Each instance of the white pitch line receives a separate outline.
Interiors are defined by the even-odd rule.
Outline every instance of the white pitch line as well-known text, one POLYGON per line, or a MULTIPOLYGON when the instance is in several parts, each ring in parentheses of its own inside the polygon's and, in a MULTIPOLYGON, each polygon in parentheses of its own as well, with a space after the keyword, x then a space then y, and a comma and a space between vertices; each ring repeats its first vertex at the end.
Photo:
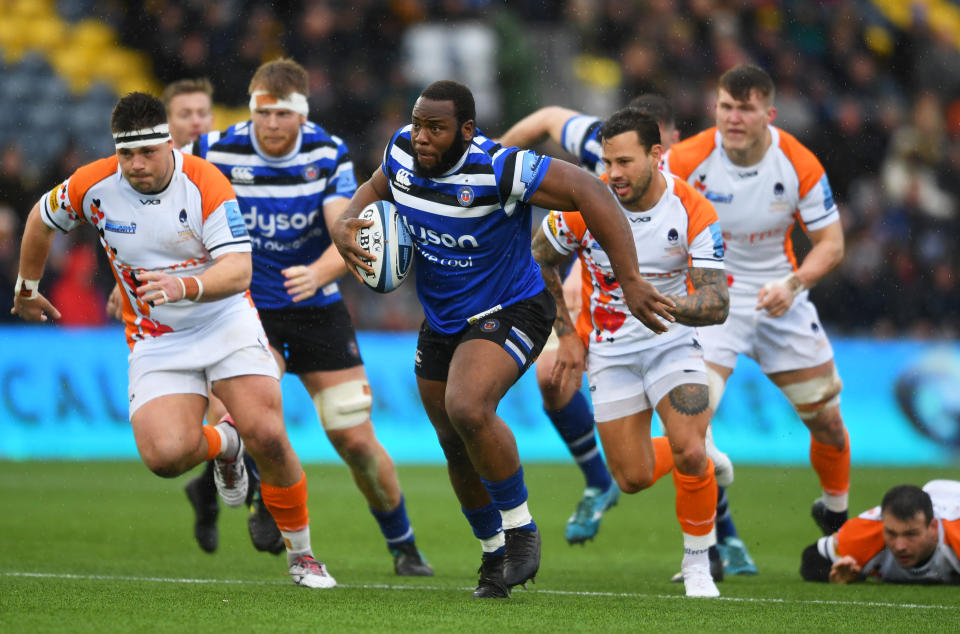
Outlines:
MULTIPOLYGON (((267 581, 227 579, 205 579, 162 577, 143 577, 116 575, 91 575, 5 571, 0 574, 5 577, 66 579, 79 580, 126 581, 185 584, 274 585, 288 585, 289 581, 267 581)), ((715 600, 728 602, 847 606, 860 607, 879 607, 959 611, 960 606, 887 602, 810 599, 761 598, 755 597, 722 597, 715 600)), ((568 596, 605 597, 645 599, 688 600, 686 596, 621 592, 592 591, 540 590, 530 590, 530 594, 544 594, 568 596)), ((375 589, 415 591, 450 591, 472 590, 472 587, 413 586, 389 584, 338 584, 337 587, 348 589, 375 589)))

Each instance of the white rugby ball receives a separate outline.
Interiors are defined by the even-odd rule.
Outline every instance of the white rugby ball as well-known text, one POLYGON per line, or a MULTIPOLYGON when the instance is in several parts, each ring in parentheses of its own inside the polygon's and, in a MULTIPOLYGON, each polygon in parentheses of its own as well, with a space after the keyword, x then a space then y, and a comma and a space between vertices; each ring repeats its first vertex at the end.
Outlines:
POLYGON ((363 249, 376 256, 376 260, 366 261, 374 270, 372 275, 358 266, 357 270, 366 285, 377 292, 384 293, 394 290, 404 281, 410 268, 413 257, 413 242, 395 206, 387 201, 377 201, 364 208, 358 216, 359 220, 373 220, 372 225, 358 229, 355 242, 363 249))

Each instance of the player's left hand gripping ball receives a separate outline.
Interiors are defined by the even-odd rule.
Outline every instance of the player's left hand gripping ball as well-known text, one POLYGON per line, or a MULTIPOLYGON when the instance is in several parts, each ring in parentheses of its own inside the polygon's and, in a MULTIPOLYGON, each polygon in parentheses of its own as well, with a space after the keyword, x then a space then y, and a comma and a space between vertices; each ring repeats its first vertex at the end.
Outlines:
POLYGON ((407 276, 413 259, 413 245, 412 240, 395 206, 387 201, 377 201, 364 208, 358 216, 360 220, 373 220, 372 226, 358 228, 355 240, 358 246, 375 256, 376 260, 365 262, 375 270, 372 275, 358 266, 357 270, 365 284, 375 291, 383 293, 390 292, 399 286, 407 276))

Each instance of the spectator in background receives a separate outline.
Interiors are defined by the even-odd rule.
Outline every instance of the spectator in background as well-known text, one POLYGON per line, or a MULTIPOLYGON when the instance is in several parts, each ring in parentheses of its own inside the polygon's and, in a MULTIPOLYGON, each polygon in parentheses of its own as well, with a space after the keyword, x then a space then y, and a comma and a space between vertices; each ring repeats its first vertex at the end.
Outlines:
MULTIPOLYGON (((18 267, 18 247, 17 240, 20 234, 20 220, 13 208, 4 202, 0 202, 0 284, 4 288, 10 288, 16 283, 18 267)), ((13 306, 13 298, 8 294, 0 294, 0 322, 17 322, 17 318, 10 313, 13 306)))
POLYGON ((104 307, 104 292, 94 283, 97 270, 97 256, 93 247, 88 242, 79 242, 72 245, 67 252, 63 262, 62 273, 52 285, 49 292, 50 300, 60 310, 61 316, 58 320, 59 324, 65 326, 99 326, 107 323, 107 313, 104 307))

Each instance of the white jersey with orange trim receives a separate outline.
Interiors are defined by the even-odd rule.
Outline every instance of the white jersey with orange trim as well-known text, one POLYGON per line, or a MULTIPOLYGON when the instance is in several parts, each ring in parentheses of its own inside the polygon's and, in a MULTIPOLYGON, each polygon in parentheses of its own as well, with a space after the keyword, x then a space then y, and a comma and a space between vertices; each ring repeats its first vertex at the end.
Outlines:
POLYGON ((765 283, 783 277, 797 268, 790 234, 795 221, 799 220, 808 231, 817 230, 839 221, 839 215, 825 171, 816 157, 793 136, 773 126, 768 126, 773 141, 762 160, 754 166, 742 167, 734 164, 723 149, 721 133, 714 127, 672 146, 664 160, 663 169, 687 181, 714 204, 722 227, 726 250, 725 260, 727 272, 732 278, 730 303, 756 301, 756 294, 765 283))
POLYGON ((934 517, 938 519, 938 543, 932 557, 918 567, 907 569, 902 567, 884 543, 881 511, 879 505, 846 522, 836 534, 818 540, 817 547, 820 554, 832 562, 843 556, 852 556, 861 567, 861 576, 875 578, 881 581, 900 583, 931 583, 960 584, 960 481, 934 480, 924 485, 922 489, 930 495, 933 505, 934 517))
MULTIPOLYGON (((723 246, 716 213, 710 203, 686 183, 664 173, 666 188, 660 199, 649 211, 635 212, 621 208, 632 230, 641 274, 663 294, 681 296, 688 294, 688 272, 690 267, 723 269, 723 246)), ((565 254, 576 253, 582 262, 582 283, 583 307, 577 321, 577 330, 592 354, 619 355, 649 348, 693 332, 694 328, 677 323, 670 324, 668 333, 656 335, 631 314, 614 276, 609 257, 589 231, 580 213, 551 211, 544 219, 542 225, 544 233, 556 251, 565 254)))
POLYGON ((67 233, 85 222, 95 226, 123 295, 123 313, 128 343, 131 347, 138 341, 201 326, 235 310, 253 310, 248 291, 214 301, 202 303, 183 301, 152 307, 135 294, 137 274, 147 271, 160 271, 179 276, 198 275, 213 265, 215 259, 227 253, 251 251, 250 241, 232 187, 218 169, 204 160, 173 150, 174 174, 168 186, 158 194, 143 194, 134 189, 122 175, 116 155, 85 165, 41 199, 41 218, 50 228, 67 233))

